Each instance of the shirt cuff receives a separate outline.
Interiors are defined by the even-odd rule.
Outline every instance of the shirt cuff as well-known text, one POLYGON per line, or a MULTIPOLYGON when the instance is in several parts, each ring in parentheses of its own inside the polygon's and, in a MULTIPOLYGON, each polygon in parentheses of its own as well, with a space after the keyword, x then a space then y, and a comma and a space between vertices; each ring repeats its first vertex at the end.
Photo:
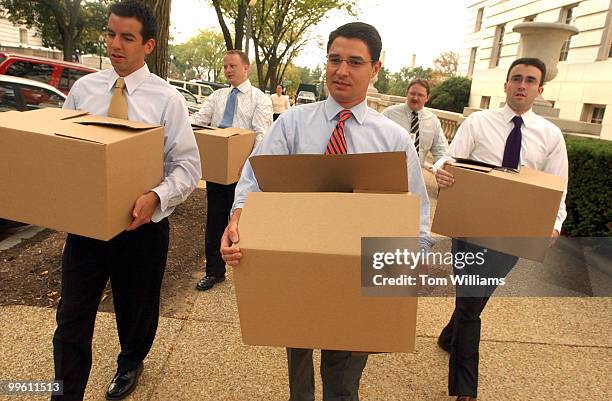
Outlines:
POLYGON ((434 174, 436 173, 438 168, 442 167, 444 164, 444 163, 448 162, 453 163, 457 161, 453 158, 449 156, 442 156, 437 162, 433 164, 432 169, 432 170, 434 174))

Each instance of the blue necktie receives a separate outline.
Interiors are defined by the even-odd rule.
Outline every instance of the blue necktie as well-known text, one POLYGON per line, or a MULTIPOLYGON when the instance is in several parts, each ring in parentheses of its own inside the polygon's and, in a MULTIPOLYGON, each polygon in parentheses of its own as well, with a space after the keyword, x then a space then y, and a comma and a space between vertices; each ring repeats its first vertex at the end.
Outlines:
POLYGON ((237 100, 237 95, 239 91, 238 88, 233 88, 227 100, 222 120, 218 127, 223 128, 232 127, 235 112, 237 100))
POLYGON ((514 124, 514 127, 510 133, 506 141, 502 164, 502 167, 505 167, 515 169, 519 167, 521 146, 522 137, 521 128, 523 121, 522 117, 516 115, 512 120, 514 124))

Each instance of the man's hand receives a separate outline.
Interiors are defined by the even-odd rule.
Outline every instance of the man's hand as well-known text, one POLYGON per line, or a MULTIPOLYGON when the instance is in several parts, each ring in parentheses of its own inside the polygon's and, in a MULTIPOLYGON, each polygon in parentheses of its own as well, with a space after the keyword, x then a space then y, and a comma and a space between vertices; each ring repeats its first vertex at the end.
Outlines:
POLYGON ((239 241, 238 223, 240 218, 241 210, 243 209, 236 209, 233 214, 228 225, 224 231, 221 241, 221 246, 220 250, 222 258, 227 264, 234 267, 238 265, 242 256, 239 248, 235 246, 239 241))
POLYGON ((555 228, 552 232, 551 237, 549 243, 549 248, 552 248, 555 244, 560 234, 555 228))
POLYGON ((449 187, 453 185, 455 181, 453 175, 444 169, 444 167, 449 163, 445 162, 443 166, 437 168, 435 175, 437 183, 440 188, 445 188, 449 187))
POLYGON ((133 220, 129 227, 125 230, 129 231, 134 230, 142 225, 150 222, 154 212, 156 208, 159 203, 159 197, 155 192, 151 191, 143 195, 142 195, 136 200, 134 208, 132 212, 133 220))

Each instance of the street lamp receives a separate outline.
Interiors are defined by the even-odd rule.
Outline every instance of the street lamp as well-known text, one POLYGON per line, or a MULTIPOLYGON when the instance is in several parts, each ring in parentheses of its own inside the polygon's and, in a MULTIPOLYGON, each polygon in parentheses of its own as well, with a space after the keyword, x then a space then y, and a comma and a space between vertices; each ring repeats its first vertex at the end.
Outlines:
POLYGON ((257 0, 250 0, 247 7, 247 28, 246 37, 245 52, 248 58, 249 52, 249 44, 251 36, 252 24, 252 12, 257 0))

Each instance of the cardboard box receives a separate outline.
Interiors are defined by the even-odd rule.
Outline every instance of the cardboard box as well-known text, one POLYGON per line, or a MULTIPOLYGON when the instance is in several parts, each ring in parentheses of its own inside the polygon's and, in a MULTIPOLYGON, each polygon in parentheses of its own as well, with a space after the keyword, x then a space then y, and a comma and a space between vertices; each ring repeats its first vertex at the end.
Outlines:
POLYGON ((239 223, 241 239, 239 245, 244 256, 240 264, 233 271, 242 335, 244 344, 375 352, 413 352, 415 346, 417 297, 374 297, 362 295, 360 261, 361 237, 417 237, 419 233, 419 198, 407 193, 406 162, 404 153, 391 154, 260 156, 251 157, 250 161, 262 189, 275 192, 255 192, 248 195, 239 223), (368 193, 379 188, 386 193, 368 193), (363 190, 367 193, 350 193, 354 190, 363 190))
POLYGON ((108 240, 123 231, 132 221, 131 214, 136 198, 159 184, 163 178, 163 128, 138 122, 93 116, 81 111, 54 109, 42 109, 37 111, 0 113, 0 147, 2 154, 0 161, 0 217, 55 229, 102 240, 108 240))
POLYGON ((477 166, 464 163, 457 163, 446 167, 455 177, 455 185, 440 190, 431 231, 453 238, 463 238, 469 242, 513 255, 541 262, 544 260, 566 182, 563 178, 531 169, 523 166, 518 173, 500 171, 489 167, 477 166))
POLYGON ((254 147, 256 135, 254 131, 246 130, 238 128, 226 128, 205 127, 194 131, 200 155, 202 170, 202 180, 226 185, 236 183, 240 177, 240 170, 251 153, 254 147))

